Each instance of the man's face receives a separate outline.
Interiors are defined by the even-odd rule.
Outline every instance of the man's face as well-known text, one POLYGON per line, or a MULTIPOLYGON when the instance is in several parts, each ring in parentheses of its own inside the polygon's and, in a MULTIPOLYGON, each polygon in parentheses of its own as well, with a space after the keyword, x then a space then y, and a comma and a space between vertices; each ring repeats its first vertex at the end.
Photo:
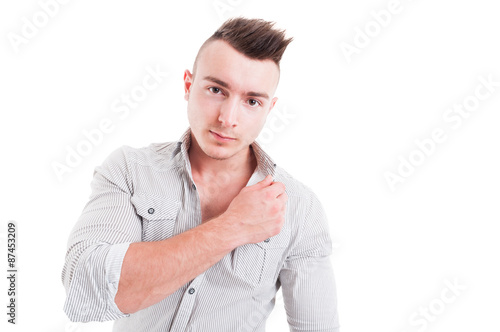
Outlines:
POLYGON ((277 99, 274 95, 279 78, 279 68, 272 60, 257 60, 251 59, 240 53, 227 43, 218 39, 206 45, 199 56, 194 79, 188 70, 185 71, 185 98, 188 102, 188 118, 192 133, 203 152, 211 158, 220 159, 227 159, 239 153, 246 153, 248 146, 256 139, 265 123, 266 117, 274 105, 277 99))

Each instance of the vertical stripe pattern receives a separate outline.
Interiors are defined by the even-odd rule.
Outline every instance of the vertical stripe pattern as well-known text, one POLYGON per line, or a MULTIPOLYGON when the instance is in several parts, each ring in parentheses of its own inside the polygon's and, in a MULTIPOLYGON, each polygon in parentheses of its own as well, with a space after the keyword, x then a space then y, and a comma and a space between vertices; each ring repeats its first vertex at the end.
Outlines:
POLYGON ((318 197, 306 186, 292 177, 271 159, 255 141, 251 146, 257 160, 257 167, 247 185, 254 185, 270 173, 275 180, 285 184, 288 197, 284 226, 279 234, 259 243, 242 245, 236 248, 207 270, 158 303, 133 314, 123 314, 114 303, 124 257, 130 243, 162 240, 175 236, 201 224, 201 206, 191 174, 188 152, 191 141, 191 132, 189 127, 178 142, 157 143, 138 149, 124 146, 112 152, 100 166, 96 167, 91 185, 92 193, 69 237, 65 262, 62 273, 62 281, 66 289, 65 313, 73 321, 85 322, 115 320, 113 332, 193 331, 251 331, 264 332, 266 319, 274 308, 276 292, 282 288, 290 332, 307 331, 339 332, 335 283, 330 258, 332 248, 326 215, 318 197))

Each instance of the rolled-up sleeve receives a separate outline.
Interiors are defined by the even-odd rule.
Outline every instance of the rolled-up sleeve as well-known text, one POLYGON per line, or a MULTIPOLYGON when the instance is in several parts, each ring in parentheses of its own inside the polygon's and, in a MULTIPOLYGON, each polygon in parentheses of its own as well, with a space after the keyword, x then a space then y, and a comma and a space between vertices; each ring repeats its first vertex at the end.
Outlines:
POLYGON ((93 179, 91 185, 91 196, 69 237, 65 262, 62 273, 62 281, 66 290, 66 300, 63 309, 71 321, 78 322, 101 321, 114 320, 127 315, 119 310, 114 301, 118 287, 123 259, 130 243, 141 241, 141 220, 131 202, 133 190, 125 146, 116 150, 105 160, 101 166, 95 168, 93 179))
POLYGON ((290 331, 295 332, 304 331, 339 332, 336 287, 330 257, 332 250, 332 244, 327 219, 323 207, 315 194, 311 192, 306 214, 298 236, 298 240, 285 262, 279 275, 290 331))

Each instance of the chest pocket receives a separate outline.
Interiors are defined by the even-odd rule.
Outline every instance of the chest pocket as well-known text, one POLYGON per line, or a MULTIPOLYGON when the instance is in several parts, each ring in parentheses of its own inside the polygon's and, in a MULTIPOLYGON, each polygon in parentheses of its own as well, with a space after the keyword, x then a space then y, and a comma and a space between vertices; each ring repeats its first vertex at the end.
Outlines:
POLYGON ((280 271, 286 257, 291 235, 291 228, 284 226, 280 233, 270 238, 266 241, 252 244, 247 244, 236 248, 234 253, 235 265, 235 274, 240 278, 244 280, 252 286, 269 285, 275 284, 280 271))
POLYGON ((173 199, 146 194, 136 194, 131 199, 131 203, 135 206, 136 212, 142 219, 142 241, 158 241, 163 240, 172 236, 177 217, 181 204, 181 202, 173 199))

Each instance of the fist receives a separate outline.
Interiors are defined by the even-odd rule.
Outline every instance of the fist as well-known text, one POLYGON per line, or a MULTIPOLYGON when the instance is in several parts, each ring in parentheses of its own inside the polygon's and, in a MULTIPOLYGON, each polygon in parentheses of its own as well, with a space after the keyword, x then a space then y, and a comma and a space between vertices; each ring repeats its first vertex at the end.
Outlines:
POLYGON ((271 175, 267 175, 265 179, 251 186, 244 187, 232 201, 223 215, 228 218, 235 227, 234 231, 238 237, 240 245, 260 242, 279 233, 284 223, 286 204, 288 198, 286 193, 284 184, 280 182, 273 182, 271 175))

